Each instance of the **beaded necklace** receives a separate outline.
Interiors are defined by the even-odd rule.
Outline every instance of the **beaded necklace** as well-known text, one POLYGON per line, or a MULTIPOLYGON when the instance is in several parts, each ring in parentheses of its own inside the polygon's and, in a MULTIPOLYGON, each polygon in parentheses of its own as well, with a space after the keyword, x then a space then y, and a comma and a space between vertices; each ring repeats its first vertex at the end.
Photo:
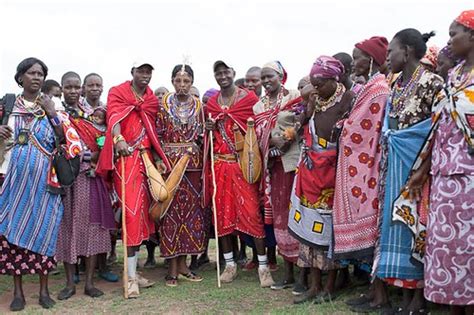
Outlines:
POLYGON ((33 102, 27 101, 22 94, 16 101, 16 111, 22 114, 20 117, 23 122, 23 124, 15 141, 16 144, 24 145, 27 144, 32 132, 31 130, 37 121, 44 118, 46 114, 44 110, 39 106, 39 94, 33 102))
POLYGON ((236 100, 240 93, 240 89, 237 88, 237 91, 234 91, 233 95, 229 98, 229 100, 226 105, 223 101, 222 95, 223 94, 219 93, 218 100, 217 98, 218 103, 222 108, 227 109, 234 105, 236 100))
POLYGON ((176 125, 187 125, 190 121, 194 121, 194 117, 198 108, 198 103, 194 97, 188 96, 187 100, 183 102, 179 101, 176 94, 170 94, 169 96, 163 99, 166 104, 166 108, 168 108, 168 111, 173 120, 176 125))
POLYGON ((45 113, 44 109, 41 108, 39 104, 39 99, 40 95, 37 96, 33 102, 26 101, 23 95, 21 95, 18 99, 16 106, 21 111, 28 114, 31 114, 33 117, 41 119, 41 118, 45 117, 46 113, 45 113))
POLYGON ((410 97, 415 90, 418 82, 424 72, 424 68, 420 64, 415 70, 412 75, 408 83, 405 85, 401 84, 403 79, 401 75, 396 79, 391 96, 391 103, 393 108, 399 112, 403 111, 406 99, 410 97))
POLYGON ((89 121, 92 121, 91 116, 86 111, 81 108, 81 104, 80 101, 77 105, 77 107, 71 106, 65 103, 63 103, 65 110, 72 118, 77 119, 81 118, 89 121))
POLYGON ((464 63, 462 66, 455 68, 452 76, 453 78, 451 81, 451 86, 457 90, 460 90, 467 86, 472 80, 472 78, 474 74, 474 68, 470 70, 472 71, 466 72, 464 72, 464 63))
POLYGON ((270 100, 270 96, 268 95, 266 95, 263 99, 264 109, 265 111, 276 108, 280 108, 281 107, 284 91, 284 89, 282 85, 280 89, 280 90, 275 101, 275 102, 272 103, 270 100), (273 107, 272 105, 273 103, 273 107))
POLYGON ((134 84, 131 84, 131 88, 134 95, 137 101, 142 102, 144 102, 144 98, 138 94, 138 93, 135 89, 133 85, 134 84))
POLYGON ((343 84, 337 82, 337 86, 336 90, 333 95, 326 100, 323 99, 319 96, 317 96, 316 101, 316 105, 314 111, 316 113, 320 112, 324 112, 330 108, 334 106, 340 101, 342 97, 345 92, 345 88, 343 84))

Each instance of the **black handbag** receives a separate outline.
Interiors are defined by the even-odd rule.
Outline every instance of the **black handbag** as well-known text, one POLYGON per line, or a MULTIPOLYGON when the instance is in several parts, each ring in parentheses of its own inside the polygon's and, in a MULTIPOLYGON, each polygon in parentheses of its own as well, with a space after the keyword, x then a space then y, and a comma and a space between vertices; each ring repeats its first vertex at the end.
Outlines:
POLYGON ((1 120, 1 124, 3 125, 7 125, 9 117, 13 109, 16 99, 16 95, 14 94, 7 93, 0 101, 0 109, 1 115, 0 113, 1 120))
POLYGON ((56 171, 56 175, 61 186, 63 187, 67 187, 71 186, 79 174, 80 170, 80 158, 81 157, 77 156, 71 159, 67 159, 65 151, 56 139, 56 149, 53 155, 52 162, 54 167, 56 171))

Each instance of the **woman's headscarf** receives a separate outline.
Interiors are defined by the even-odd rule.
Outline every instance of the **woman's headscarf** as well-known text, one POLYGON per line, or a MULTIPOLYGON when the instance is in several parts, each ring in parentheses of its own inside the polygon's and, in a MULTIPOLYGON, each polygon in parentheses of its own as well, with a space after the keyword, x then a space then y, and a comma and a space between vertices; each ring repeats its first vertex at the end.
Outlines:
POLYGON ((455 63, 457 63, 459 62, 458 57, 457 59, 449 48, 450 47, 446 46, 439 51, 438 58, 442 55, 449 59, 455 63))
POLYGON ((322 56, 318 57, 314 63, 310 72, 310 78, 317 78, 334 79, 339 81, 341 77, 344 72, 344 67, 342 63, 338 60, 330 56, 322 56))
POLYGON ((437 61, 439 50, 440 49, 436 46, 430 46, 427 51, 425 55, 419 62, 425 65, 430 66, 434 69, 436 69, 437 65, 437 61))
POLYGON ((279 61, 272 61, 267 63, 261 68, 269 68, 273 70, 279 74, 281 81, 281 83, 284 85, 286 83, 287 79, 287 72, 279 61))
POLYGON ((464 11, 454 20, 458 23, 472 30, 474 29, 474 10, 467 10, 465 11, 464 11))
POLYGON ((355 45, 355 47, 361 50, 373 58, 374 61, 380 66, 384 64, 386 59, 388 47, 388 41, 385 37, 379 36, 374 36, 369 39, 360 42, 355 45))
POLYGON ((219 92, 219 90, 212 88, 208 90, 204 93, 203 98, 210 98, 215 95, 219 92))

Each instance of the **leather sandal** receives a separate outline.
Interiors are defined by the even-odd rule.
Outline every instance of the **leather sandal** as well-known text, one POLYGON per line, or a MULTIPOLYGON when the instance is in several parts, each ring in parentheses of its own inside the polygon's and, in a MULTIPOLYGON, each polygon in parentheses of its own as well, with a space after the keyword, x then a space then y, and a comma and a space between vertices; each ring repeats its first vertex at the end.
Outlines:
POLYGON ((364 304, 352 306, 350 309, 352 312, 361 313, 371 313, 371 312, 388 313, 393 312, 393 310, 390 303, 374 305, 370 305, 370 303, 364 303, 364 304))
POLYGON ((203 277, 202 277, 191 271, 190 272, 186 274, 182 273, 181 272, 178 276, 179 279, 182 279, 193 282, 199 282, 203 280, 203 277))
POLYGON ((365 294, 360 294, 360 296, 358 297, 349 299, 345 301, 345 304, 349 306, 361 305, 367 303, 368 303, 373 300, 370 298, 365 294))
POLYGON ((339 294, 337 293, 331 293, 324 291, 320 292, 315 298, 313 302, 313 304, 320 304, 328 302, 331 302, 336 300, 339 294))
POLYGON ((177 287, 178 285, 178 277, 174 276, 169 276, 168 274, 165 278, 166 282, 166 286, 171 287, 177 287))

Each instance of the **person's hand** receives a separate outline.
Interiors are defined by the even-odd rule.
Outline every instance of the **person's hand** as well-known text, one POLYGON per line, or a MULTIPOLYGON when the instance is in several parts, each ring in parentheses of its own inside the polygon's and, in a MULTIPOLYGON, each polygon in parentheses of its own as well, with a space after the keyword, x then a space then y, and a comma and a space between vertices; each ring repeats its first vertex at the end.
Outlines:
POLYGON ((407 183, 405 187, 406 191, 407 189, 409 193, 409 199, 412 201, 420 201, 422 196, 422 189, 424 184, 428 178, 428 174, 427 173, 422 171, 423 170, 419 170, 415 172, 414 172, 407 183))
POLYGON ((283 136, 275 136, 270 139, 270 145, 279 149, 280 151, 285 152, 289 144, 290 143, 286 140, 285 140, 283 136))
POLYGON ((132 152, 129 151, 129 146, 127 142, 123 140, 121 140, 115 144, 115 149, 118 155, 123 156, 123 157, 131 155, 132 152))
POLYGON ((92 152, 91 155, 91 166, 96 164, 98 160, 99 156, 99 152, 92 152))
POLYGON ((210 118, 209 117, 206 121, 205 126, 206 130, 211 131, 215 129, 215 127, 216 123, 214 119, 210 118))
POLYGON ((166 173, 167 169, 167 168, 163 161, 162 162, 161 160, 156 163, 156 167, 159 173, 162 174, 166 173))
POLYGON ((319 95, 315 92, 311 92, 309 96, 308 101, 306 108, 306 114, 308 118, 312 116, 315 110, 317 97, 319 95))
MULTIPOLYGON (((280 128, 281 132, 282 132, 282 136, 286 141, 291 142, 296 139, 297 132, 297 128, 296 124, 299 124, 299 122, 297 122, 294 127, 280 128)), ((299 126, 298 127, 299 129, 299 126)))
POLYGON ((40 96, 39 100, 39 104, 48 116, 48 117, 52 117, 56 116, 56 113, 54 101, 47 95, 44 94, 40 96))
POLYGON ((367 83, 365 77, 363 76, 355 76, 353 80, 354 82, 355 83, 365 85, 367 83))
POLYGON ((5 125, 0 125, 0 139, 5 140, 10 139, 12 136, 13 132, 11 128, 9 126, 5 125))

